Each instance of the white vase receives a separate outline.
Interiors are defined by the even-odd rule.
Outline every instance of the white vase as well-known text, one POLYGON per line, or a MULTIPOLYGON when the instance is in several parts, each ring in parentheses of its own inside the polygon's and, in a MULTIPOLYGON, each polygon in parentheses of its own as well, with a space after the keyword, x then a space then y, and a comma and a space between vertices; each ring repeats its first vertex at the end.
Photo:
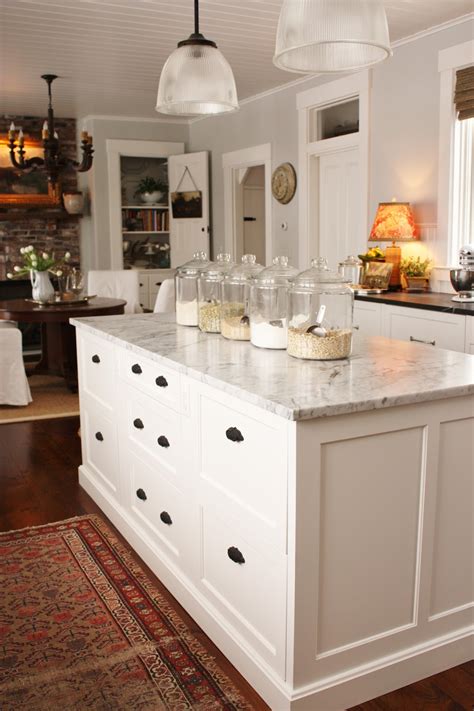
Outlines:
POLYGON ((51 301, 54 296, 54 289, 47 271, 37 271, 31 270, 30 275, 32 286, 32 295, 34 300, 44 303, 51 301))
POLYGON ((82 214, 84 211, 84 196, 82 192, 73 192, 71 193, 63 193, 63 198, 64 206, 66 210, 69 214, 76 215, 82 214))
POLYGON ((142 201, 146 204, 157 204, 162 198, 164 194, 160 191, 149 192, 141 193, 140 197, 142 201))

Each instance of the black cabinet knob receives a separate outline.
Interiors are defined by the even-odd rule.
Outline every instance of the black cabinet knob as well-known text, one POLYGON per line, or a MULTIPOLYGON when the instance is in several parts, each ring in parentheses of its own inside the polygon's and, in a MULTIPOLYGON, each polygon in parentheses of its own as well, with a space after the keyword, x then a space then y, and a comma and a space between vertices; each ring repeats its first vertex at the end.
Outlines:
POLYGON ((141 500, 146 502, 147 498, 145 491, 143 489, 139 488, 136 492, 136 496, 141 500))
POLYGON ((235 442, 243 442, 244 438, 241 432, 235 427, 231 427, 226 430, 226 436, 230 441, 235 442))
POLYGON ((140 365, 138 363, 133 365, 132 364, 131 371, 135 374, 140 374, 142 373, 142 369, 140 365))
POLYGON ((168 440, 166 436, 162 435, 158 437, 157 441, 160 447, 167 448, 170 446, 169 440, 168 440))
POLYGON ((133 422, 134 427, 138 429, 143 429, 144 427, 144 425, 141 419, 140 418, 136 418, 133 422))
POLYGON ((229 558, 234 562, 239 564, 243 564, 245 563, 245 559, 244 557, 238 548, 234 547, 229 547, 227 553, 229 558))
POLYGON ((160 517, 161 521, 167 525, 171 525, 172 524, 172 520, 168 512, 164 511, 162 513, 161 511, 160 517))
POLYGON ((98 441, 102 442, 104 439, 104 438, 101 432, 99 431, 95 433, 95 437, 98 441))
POLYGON ((93 363, 97 363, 96 364, 100 363, 100 359, 99 355, 95 354, 94 354, 91 359, 93 363))
POLYGON ((159 387, 167 387, 168 385, 168 383, 165 377, 163 376, 158 376, 155 380, 156 385, 159 387))

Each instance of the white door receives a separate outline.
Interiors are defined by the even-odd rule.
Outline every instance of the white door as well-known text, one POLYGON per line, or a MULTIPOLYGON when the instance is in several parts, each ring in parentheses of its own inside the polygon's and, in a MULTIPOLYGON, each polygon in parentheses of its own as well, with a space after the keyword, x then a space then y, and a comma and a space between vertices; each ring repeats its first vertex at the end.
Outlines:
POLYGON ((208 151, 169 156, 168 161, 168 174, 170 197, 170 231, 171 267, 177 267, 189 260, 195 251, 206 251, 209 255, 209 192, 208 151), (195 218, 172 218, 171 193, 178 191, 193 191, 198 190, 202 192, 202 216, 195 218))
POLYGON ((319 255, 328 259, 330 268, 336 268, 338 263, 350 255, 365 251, 366 235, 362 235, 361 225, 362 207, 360 184, 360 174, 359 151, 358 147, 319 156, 319 255))

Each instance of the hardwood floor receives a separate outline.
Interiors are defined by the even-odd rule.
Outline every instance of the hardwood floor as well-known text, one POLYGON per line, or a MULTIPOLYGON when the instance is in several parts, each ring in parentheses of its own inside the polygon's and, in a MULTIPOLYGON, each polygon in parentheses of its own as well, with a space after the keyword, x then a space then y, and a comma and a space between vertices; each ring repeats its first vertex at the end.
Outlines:
MULTIPOLYGON (((69 418, 0 425, 0 530, 3 531, 48 523, 87 513, 101 513, 93 501, 78 485, 77 468, 81 460, 80 443, 77 433, 79 424, 77 418, 69 418)), ((474 711, 474 662, 469 662, 399 690, 354 707, 349 711, 474 711)), ((269 708, 245 681, 141 561, 142 566, 159 589, 172 603, 202 642, 217 658, 219 662, 257 711, 263 711, 269 708)))

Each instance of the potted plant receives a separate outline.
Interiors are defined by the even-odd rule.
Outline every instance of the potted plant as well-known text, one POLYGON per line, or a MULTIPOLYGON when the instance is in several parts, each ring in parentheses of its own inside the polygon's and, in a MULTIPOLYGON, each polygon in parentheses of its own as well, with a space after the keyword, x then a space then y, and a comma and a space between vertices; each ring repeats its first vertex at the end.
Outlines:
POLYGON ((400 272, 402 276, 402 280, 404 288, 408 288, 409 290, 422 291, 429 289, 429 278, 431 270, 431 260, 427 259, 423 260, 419 257, 408 257, 402 259, 400 265, 400 272))
POLYGON ((139 196, 142 201, 146 204, 155 204, 159 202, 167 191, 168 187, 166 183, 160 179, 156 179, 150 176, 146 176, 139 182, 134 196, 139 196))
POLYGON ((23 258, 23 265, 14 266, 14 273, 7 273, 7 277, 11 279, 29 274, 32 285, 32 295, 34 300, 42 303, 46 303, 52 300, 54 296, 54 289, 49 277, 49 272, 60 278, 63 274, 62 267, 68 262, 71 257, 70 253, 66 252, 62 260, 57 260, 53 254, 49 255, 47 252, 37 253, 32 245, 20 248, 20 253, 23 258))

